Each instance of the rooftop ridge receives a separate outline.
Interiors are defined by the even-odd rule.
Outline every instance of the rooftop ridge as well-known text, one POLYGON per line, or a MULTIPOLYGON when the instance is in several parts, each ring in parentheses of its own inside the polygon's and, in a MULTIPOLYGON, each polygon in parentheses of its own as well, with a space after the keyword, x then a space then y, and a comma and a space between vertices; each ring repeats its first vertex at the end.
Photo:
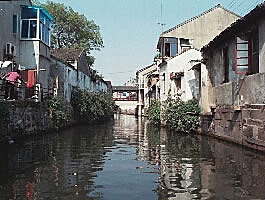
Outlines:
POLYGON ((202 13, 187 20, 169 29, 168 30, 163 32, 160 36, 164 36, 163 35, 172 31, 190 22, 195 20, 196 19, 197 19, 202 16, 203 16, 208 13, 209 13, 218 8, 221 8, 230 13, 239 17, 242 17, 238 15, 231 11, 227 9, 222 6, 220 5, 222 4, 217 4, 217 5, 208 10, 207 10, 202 13))

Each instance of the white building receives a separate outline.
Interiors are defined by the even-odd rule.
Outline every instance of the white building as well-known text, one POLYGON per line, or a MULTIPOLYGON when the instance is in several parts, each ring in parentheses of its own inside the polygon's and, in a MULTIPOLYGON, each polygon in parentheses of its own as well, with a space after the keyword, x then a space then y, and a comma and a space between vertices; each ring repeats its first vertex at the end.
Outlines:
POLYGON ((182 100, 185 101, 195 98, 198 99, 199 97, 199 85, 200 81, 199 77, 200 75, 199 70, 193 68, 201 59, 201 52, 195 49, 191 49, 187 51, 167 60, 163 62, 159 65, 159 79, 160 95, 160 99, 161 103, 167 100, 168 96, 174 99, 178 97, 182 100))

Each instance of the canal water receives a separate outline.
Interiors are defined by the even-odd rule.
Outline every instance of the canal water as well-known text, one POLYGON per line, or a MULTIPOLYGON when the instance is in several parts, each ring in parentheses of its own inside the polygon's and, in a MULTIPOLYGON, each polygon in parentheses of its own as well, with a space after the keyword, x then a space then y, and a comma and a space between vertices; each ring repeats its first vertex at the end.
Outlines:
POLYGON ((229 143, 210 138, 192 135, 185 135, 169 133, 164 129, 159 129, 150 125, 146 121, 127 115, 116 115, 114 121, 110 121, 100 125, 96 125, 75 127, 61 132, 32 137, 8 146, 1 146, 0 153, 0 199, 7 200, 24 199, 28 200, 57 199, 68 200, 73 199, 92 200, 156 200, 217 199, 265 199, 265 158, 263 154, 229 143))

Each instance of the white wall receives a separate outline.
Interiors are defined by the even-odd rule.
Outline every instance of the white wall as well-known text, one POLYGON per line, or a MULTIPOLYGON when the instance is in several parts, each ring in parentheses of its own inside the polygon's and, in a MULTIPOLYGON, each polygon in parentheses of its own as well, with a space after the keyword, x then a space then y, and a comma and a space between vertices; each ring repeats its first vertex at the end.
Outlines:
POLYGON ((179 91, 180 97, 182 100, 186 101, 193 98, 193 97, 198 98, 199 94, 199 75, 195 71, 190 69, 193 67, 194 63, 190 62, 193 60, 200 60, 201 58, 201 52, 197 50, 193 49, 190 50, 185 52, 167 61, 167 64, 162 65, 160 68, 159 76, 160 80, 160 100, 161 102, 165 101, 168 97, 168 95, 169 95, 174 98, 177 94, 173 91, 176 91, 176 87, 174 83, 174 79, 170 79, 170 73, 173 72, 179 72, 183 71, 185 75, 181 77, 181 91, 179 91), (163 74, 165 74, 165 80, 163 80, 164 78, 163 74))

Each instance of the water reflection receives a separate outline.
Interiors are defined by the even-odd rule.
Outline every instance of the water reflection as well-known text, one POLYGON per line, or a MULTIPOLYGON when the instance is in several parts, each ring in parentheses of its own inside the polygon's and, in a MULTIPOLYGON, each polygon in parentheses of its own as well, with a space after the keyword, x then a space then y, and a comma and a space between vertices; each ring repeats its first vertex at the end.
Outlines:
POLYGON ((134 199, 184 200, 191 199, 265 199, 265 180, 264 175, 265 161, 264 154, 259 153, 211 138, 189 135, 173 134, 164 129, 160 129, 149 124, 145 120, 137 119, 133 116, 117 115, 114 121, 99 125, 75 127, 60 133, 33 137, 15 145, 5 146, 0 146, 0 199, 25 199, 29 200, 38 199, 134 199))

